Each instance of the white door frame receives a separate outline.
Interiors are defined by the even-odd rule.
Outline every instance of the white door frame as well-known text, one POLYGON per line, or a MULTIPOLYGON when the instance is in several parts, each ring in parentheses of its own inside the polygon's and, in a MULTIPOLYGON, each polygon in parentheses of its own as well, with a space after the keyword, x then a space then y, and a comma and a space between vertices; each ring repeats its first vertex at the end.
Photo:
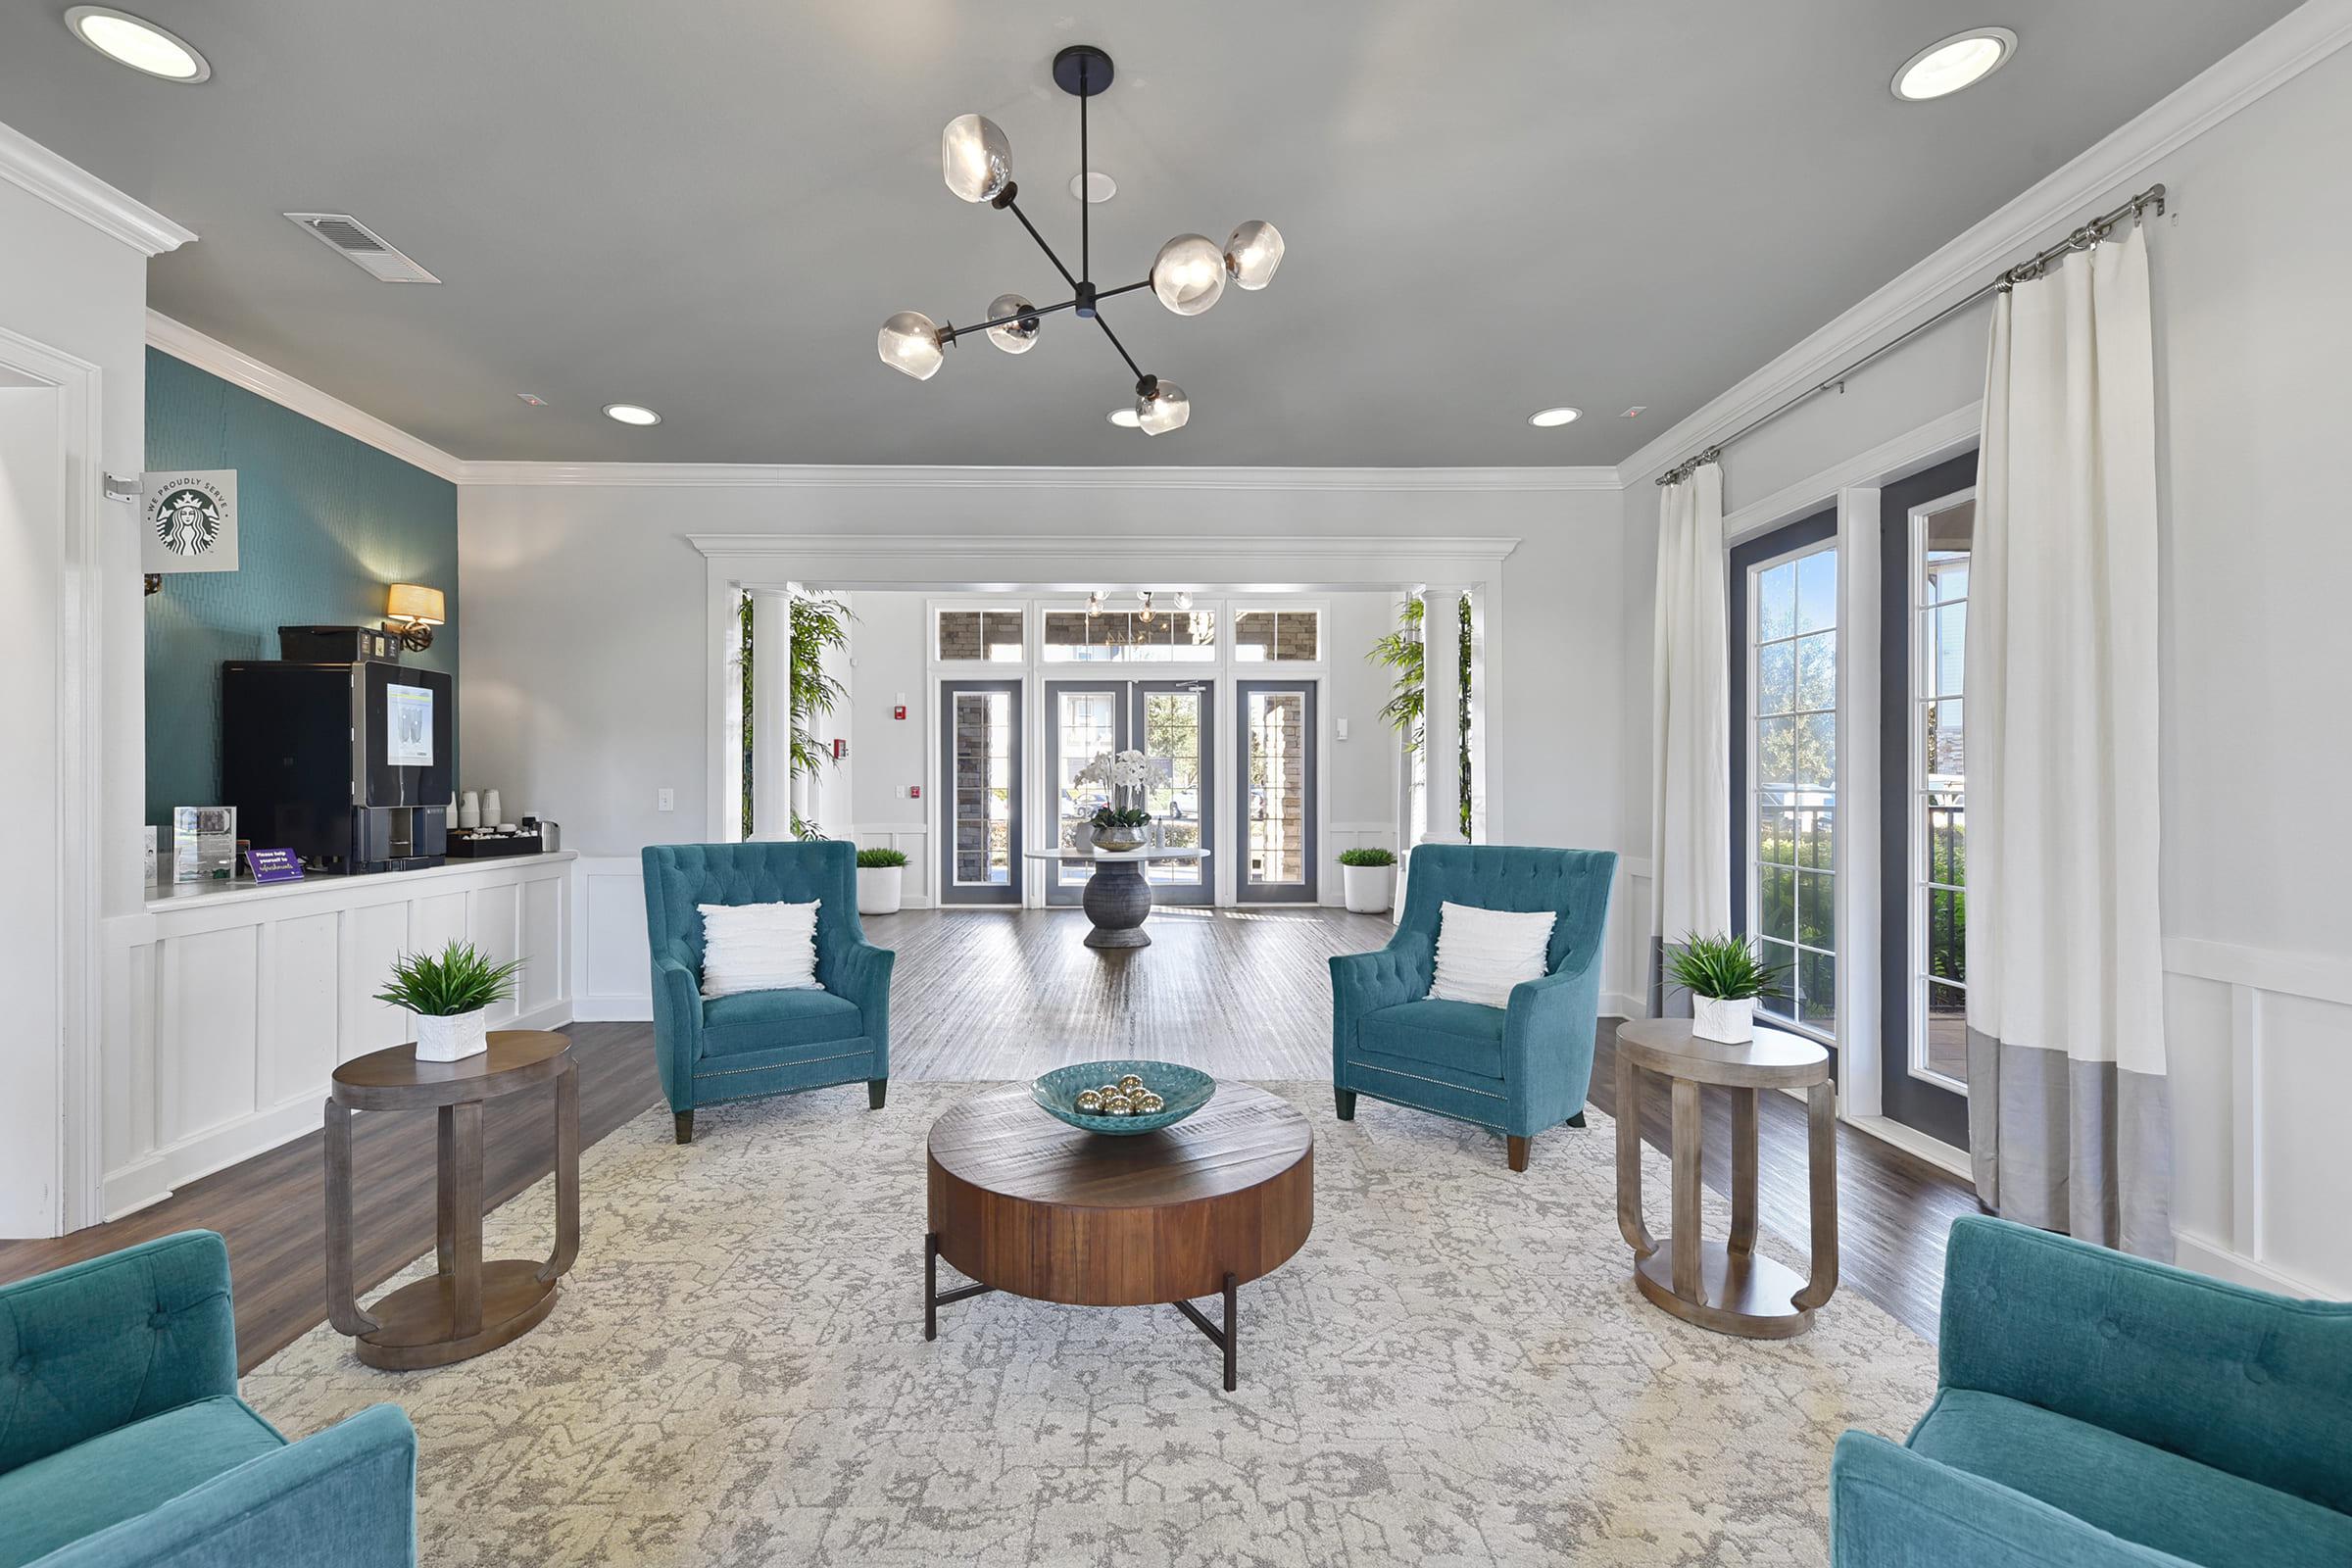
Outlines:
POLYGON ((56 890, 54 915, 61 959, 54 977, 59 1034, 54 1044, 60 1089, 53 1200, 46 1217, 50 1234, 62 1234, 101 1220, 104 1152, 100 1072, 101 833, 98 801, 102 774, 104 662, 103 542, 107 519, 101 451, 103 372, 97 365, 0 327, 0 370, 56 393, 62 563, 54 585, 60 612, 56 711, 60 743, 54 766, 59 808, 54 846, 56 890))

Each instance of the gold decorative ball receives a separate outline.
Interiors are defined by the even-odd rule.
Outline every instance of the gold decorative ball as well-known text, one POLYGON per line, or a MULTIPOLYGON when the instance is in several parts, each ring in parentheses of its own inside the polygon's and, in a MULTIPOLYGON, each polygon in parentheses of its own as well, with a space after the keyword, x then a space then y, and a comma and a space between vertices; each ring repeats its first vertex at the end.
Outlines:
POLYGON ((1099 1112, 1102 1105, 1102 1097, 1097 1089, 1082 1090, 1076 1097, 1074 1103, 1076 1109, 1082 1112, 1099 1112))
POLYGON ((1103 1113, 1113 1116, 1126 1116, 1135 1113, 1135 1102, 1125 1094, 1115 1094, 1106 1098, 1102 1105, 1103 1113))
POLYGON ((1124 1076, 1118 1081, 1117 1088, 1122 1091, 1131 1095, 1137 1090, 1143 1087, 1143 1081, 1138 1075, 1130 1074, 1124 1076))
POLYGON ((1105 1083, 1098 1087, 1098 1093, 1106 1099, 1111 1096, 1123 1092, 1117 1084, 1105 1083))
POLYGON ((1139 1112, 1148 1114, 1161 1111, 1165 1105, 1164 1098, 1156 1093, 1146 1091, 1136 1101, 1136 1108, 1139 1112))

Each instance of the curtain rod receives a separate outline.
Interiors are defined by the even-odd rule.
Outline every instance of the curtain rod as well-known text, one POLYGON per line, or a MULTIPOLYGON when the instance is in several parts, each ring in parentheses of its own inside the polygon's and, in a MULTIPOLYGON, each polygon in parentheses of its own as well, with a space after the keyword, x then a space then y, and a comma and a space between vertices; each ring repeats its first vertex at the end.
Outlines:
POLYGON ((2158 217, 2164 215, 2166 187, 2158 182, 2114 210, 2081 225, 2059 243, 1997 274, 1992 280, 1761 416, 1662 474, 1655 482, 1664 487, 1685 481, 1700 466, 1719 460, 1724 448, 1741 439, 1817 395, 1835 388, 1841 390, 1845 379, 1908 341, 1987 297, 2043 275, 2051 265, 2071 253, 2091 249, 2127 219, 2137 221, 2145 209, 2153 207, 2158 217))

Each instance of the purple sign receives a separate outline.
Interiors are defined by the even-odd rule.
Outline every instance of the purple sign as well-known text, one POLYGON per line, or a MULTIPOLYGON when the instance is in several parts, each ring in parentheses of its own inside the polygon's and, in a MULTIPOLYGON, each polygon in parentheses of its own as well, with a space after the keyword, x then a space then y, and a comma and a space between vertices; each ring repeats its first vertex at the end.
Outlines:
POLYGON ((270 883, 299 880, 305 875, 299 858, 289 849, 247 849, 246 858, 257 883, 270 883))

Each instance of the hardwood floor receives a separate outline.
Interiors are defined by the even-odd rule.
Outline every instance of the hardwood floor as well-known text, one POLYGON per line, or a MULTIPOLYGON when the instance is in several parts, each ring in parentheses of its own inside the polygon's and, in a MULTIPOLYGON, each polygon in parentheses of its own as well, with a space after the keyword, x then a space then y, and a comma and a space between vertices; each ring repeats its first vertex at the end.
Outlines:
MULTIPOLYGON (((1392 932, 1387 918, 1312 908, 1162 909, 1151 916, 1151 949, 1103 952, 1084 948, 1081 911, 912 911, 866 921, 871 939, 899 952, 893 986, 893 1077, 944 1080, 1025 1080, 1056 1065, 1112 1055, 1161 1056, 1235 1079, 1323 1081, 1330 1071, 1328 956, 1379 947, 1392 932)), ((229 1244, 242 1367, 254 1366, 324 1318, 322 1137, 316 1133, 179 1189, 164 1202, 113 1223, 53 1240, 0 1242, 0 1281, 22 1277, 186 1228, 217 1229, 229 1244)), ((1842 1283, 1926 1337, 1936 1336, 1944 1237, 1952 1218, 1978 1208, 1965 1182, 1849 1127, 1839 1127, 1842 1283)), ((367 1114, 357 1127, 356 1275, 364 1294, 433 1244, 435 1207, 433 1120, 429 1112, 367 1114)), ((569 1027, 579 1067, 582 1143, 589 1146, 661 1101, 647 1023, 581 1023, 569 1027)), ((525 1092, 487 1106, 485 1192, 501 1203, 552 1169, 552 1117, 546 1094, 525 1092)), ((1806 1237, 1804 1115, 1799 1103, 1767 1094, 1761 1120, 1761 1221, 1795 1243, 1806 1237)), ((1705 1184, 1728 1192, 1729 1102, 1708 1093, 1705 1184)), ((1602 1019, 1591 1099, 1599 1110, 1613 1111, 1614 1019, 1602 1019)), ((1645 1095, 1643 1138, 1666 1149, 1666 1096, 1645 1095)), ((1561 1128, 1534 1141, 1536 1170, 1559 1140, 1600 1135, 1561 1128)), ((1368 1104, 1358 1115, 1415 1113, 1368 1104)))

